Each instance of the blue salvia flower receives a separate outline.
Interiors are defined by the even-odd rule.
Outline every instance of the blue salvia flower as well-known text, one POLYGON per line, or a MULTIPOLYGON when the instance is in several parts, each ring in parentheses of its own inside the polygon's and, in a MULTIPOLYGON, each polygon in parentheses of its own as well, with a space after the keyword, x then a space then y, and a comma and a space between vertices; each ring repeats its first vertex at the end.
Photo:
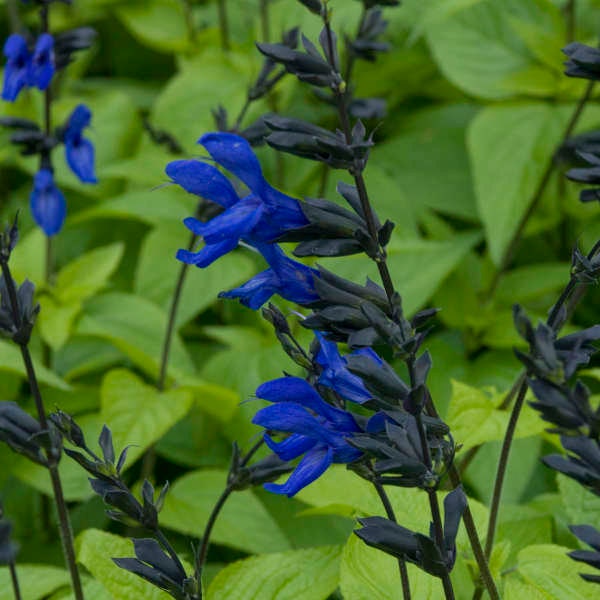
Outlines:
POLYGON ((276 190, 265 179, 257 158, 247 141, 238 135, 227 133, 210 133, 201 137, 199 141, 218 164, 234 175, 249 188, 250 193, 240 199, 230 181, 213 166, 197 160, 180 160, 169 163, 166 168, 167 176, 187 191, 221 205, 225 211, 205 224, 193 218, 185 219, 184 224, 194 233, 203 238, 205 245, 199 252, 179 251, 176 257, 183 262, 201 267, 205 267, 235 248, 241 240, 252 245, 273 241, 289 230, 305 226, 308 222, 301 209, 298 201, 276 190))
POLYGON ((314 278, 319 276, 317 271, 287 257, 277 244, 258 244, 257 247, 271 267, 258 274, 241 286, 229 291, 220 293, 218 297, 231 298, 238 298, 242 304, 254 310, 258 309, 275 294, 300 305, 308 305, 318 300, 318 296, 315 290, 314 278))
POLYGON ((65 152, 66 160, 70 168, 77 177, 84 183, 96 183, 97 181, 95 174, 94 163, 94 147, 92 142, 82 136, 83 130, 88 127, 91 121, 91 111, 86 105, 80 104, 73 111, 68 120, 63 133, 63 139, 65 146, 65 152))
POLYGON ((13 34, 8 37, 5 43, 3 51, 7 58, 7 62, 5 66, 2 98, 7 101, 14 102, 20 92, 28 83, 29 79, 30 55, 25 38, 18 34, 13 34))
MULTIPOLYGON (((361 378, 349 371, 346 359, 340 354, 336 343, 328 340, 319 332, 314 332, 320 343, 320 348, 315 361, 323 368, 319 376, 318 383, 335 391, 344 399, 361 404, 373 398, 373 394, 368 391, 361 378)), ((349 356, 365 355, 372 359, 376 364, 382 365, 382 359, 370 348, 364 348, 352 352, 349 356)))
POLYGON ((37 39, 33 54, 29 51, 26 39, 20 34, 11 34, 4 45, 4 54, 7 58, 5 69, 2 99, 14 102, 22 89, 27 86, 45 90, 50 84, 55 71, 54 48, 54 39, 50 34, 44 33, 37 39))
POLYGON ((41 228, 47 236, 52 236, 58 233, 62 227, 66 214, 66 202, 64 196, 54 183, 53 173, 48 169, 40 169, 34 177, 34 186, 30 196, 30 207, 35 221, 41 228))
POLYGON ((349 444, 346 439, 361 430, 351 413, 332 406, 325 402, 310 384, 298 377, 285 377, 262 384, 255 392, 258 397, 274 403, 270 406, 259 410, 253 419, 253 423, 263 427, 267 430, 291 434, 282 441, 277 442, 266 432, 264 436, 265 442, 282 460, 289 461, 304 455, 302 459, 285 484, 268 483, 263 486, 269 491, 291 497, 322 475, 332 463, 350 463, 361 457, 363 453, 349 444))

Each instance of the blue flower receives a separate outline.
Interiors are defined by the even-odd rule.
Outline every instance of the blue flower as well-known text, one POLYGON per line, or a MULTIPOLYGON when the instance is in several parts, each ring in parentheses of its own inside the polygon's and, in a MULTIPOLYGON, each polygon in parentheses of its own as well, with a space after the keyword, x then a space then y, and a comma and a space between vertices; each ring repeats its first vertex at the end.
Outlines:
POLYGON ((2 94, 2 99, 14 102, 22 89, 27 86, 36 87, 44 91, 50 84, 55 71, 54 50, 54 39, 50 34, 44 33, 37 39, 33 54, 29 51, 26 39, 21 34, 12 34, 7 40, 4 47, 4 54, 7 58, 4 76, 4 84, 2 94))
POLYGON ((258 244, 258 248, 269 264, 270 268, 258 274, 241 286, 232 290, 220 293, 218 297, 231 298, 239 298, 242 304, 254 310, 258 309, 275 294, 279 294, 283 298, 301 305, 307 305, 319 299, 314 286, 314 277, 318 277, 318 271, 286 257, 280 247, 276 244, 258 244))
POLYGON ((94 171, 94 147, 92 143, 82 136, 82 131, 89 126, 91 119, 91 111, 86 105, 80 104, 74 109, 69 118, 63 133, 63 139, 65 146, 65 150, 66 160, 70 168, 77 177, 84 183, 96 183, 97 181, 94 171))
POLYGON ((42 33, 37 40, 33 54, 31 58, 28 79, 29 86, 36 87, 41 90, 45 90, 50 84, 55 71, 54 50, 54 39, 49 33, 42 33))
MULTIPOLYGON (((347 361, 340 354, 336 343, 328 340, 319 332, 314 332, 320 343, 320 348, 315 360, 323 369, 318 379, 318 383, 334 390, 344 399, 361 404, 373 398, 373 394, 368 391, 361 378, 349 371, 347 367, 347 361)), ((365 355, 381 366, 382 360, 371 348, 364 348, 352 352, 350 356, 365 355)))
POLYGON ((62 227, 66 214, 66 202, 64 196, 60 190, 55 186, 52 171, 45 169, 40 169, 34 177, 34 186, 30 198, 30 207, 35 221, 41 228, 48 237, 57 234, 62 227))
POLYGON ((8 37, 5 43, 3 51, 7 59, 4 74, 4 81, 2 93, 2 98, 7 101, 14 102, 22 89, 27 85, 29 77, 30 55, 25 38, 18 34, 13 34, 8 37))
POLYGON ((289 433, 288 437, 278 443, 267 433, 263 436, 267 445, 283 460, 288 461, 304 456, 285 484, 277 484, 269 483, 264 486, 268 491, 292 496, 322 475, 332 463, 350 463, 361 457, 363 453, 349 444, 346 439, 361 430, 350 413, 334 407, 325 402, 310 384, 298 377, 285 377, 262 384, 256 391, 257 397, 275 403, 258 411, 253 419, 253 423, 261 426, 270 431, 289 433))
POLYGON ((276 190, 266 182, 257 158, 247 141, 238 135, 227 133, 211 133, 203 136, 199 141, 215 161, 234 175, 248 187, 250 194, 240 198, 227 178, 211 165, 195 160, 180 160, 169 163, 166 168, 167 175, 185 190, 214 202, 225 208, 224 212, 207 223, 203 223, 191 217, 184 220, 184 224, 194 233, 203 238, 205 245, 198 253, 180 250, 176 256, 181 261, 201 267, 205 267, 237 246, 240 240, 252 245, 273 241, 289 230, 306 226, 308 222, 301 209, 298 201, 276 190))

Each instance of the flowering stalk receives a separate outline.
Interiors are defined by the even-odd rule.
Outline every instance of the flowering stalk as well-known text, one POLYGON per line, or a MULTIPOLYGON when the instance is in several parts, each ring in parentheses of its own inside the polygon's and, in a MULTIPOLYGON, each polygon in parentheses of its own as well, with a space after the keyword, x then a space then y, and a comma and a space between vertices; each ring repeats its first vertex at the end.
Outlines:
MULTIPOLYGON (((9 252, 3 250, 0 254, 0 265, 9 300, 15 327, 17 332, 13 338, 19 346, 42 431, 49 432, 50 427, 28 345, 29 336, 26 332, 31 326, 23 321, 21 308, 8 263, 9 252)), ((73 589, 76 600, 83 600, 83 592, 75 555, 72 531, 68 511, 58 470, 58 461, 60 457, 60 449, 51 441, 49 446, 46 450, 49 471, 60 525, 61 539, 66 562, 70 573, 73 589)))

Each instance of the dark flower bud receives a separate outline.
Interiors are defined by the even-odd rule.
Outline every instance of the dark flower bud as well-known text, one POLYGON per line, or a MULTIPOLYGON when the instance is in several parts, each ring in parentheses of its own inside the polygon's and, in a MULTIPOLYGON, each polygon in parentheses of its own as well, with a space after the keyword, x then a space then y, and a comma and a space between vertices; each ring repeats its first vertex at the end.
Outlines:
POLYGON ((90 478, 89 480, 93 491, 103 499, 104 503, 116 510, 107 510, 106 513, 112 519, 129 525, 132 521, 145 526, 144 519, 144 511, 142 506, 129 489, 123 484, 115 479, 113 481, 102 479, 96 479, 90 478))
POLYGON ((584 78, 591 80, 600 80, 600 50, 596 48, 588 46, 578 42, 573 42, 561 50, 567 55, 568 59, 565 63, 565 74, 570 77, 584 78))
MULTIPOLYGON (((13 298, 10 297, 12 293, 8 288, 4 275, 0 276, 0 333, 14 340, 17 344, 24 345, 28 343, 36 318, 40 308, 39 304, 34 304, 33 298, 35 287, 29 280, 25 280, 17 290, 13 298), (13 305, 16 301, 16 312, 13 305)), ((13 288, 15 288, 15 281, 10 281, 13 288)))
POLYGON ((573 249, 572 258, 571 275, 576 277, 578 281, 585 283, 597 283, 600 276, 600 256, 597 255, 590 259, 580 251, 577 246, 573 249))
POLYGON ((298 0, 302 4, 312 12, 318 15, 322 15, 324 10, 324 6, 320 0, 298 0))
POLYGON ((228 118, 228 113, 226 109, 223 105, 219 104, 217 108, 211 111, 215 124, 217 130, 221 132, 229 131, 228 118))
POLYGON ((135 558, 112 558, 113 562, 118 566, 138 576, 167 593, 177 600, 190 600, 197 597, 198 590, 193 577, 188 577, 180 561, 165 553, 158 542, 153 539, 133 539, 135 558))
POLYGON ((349 112, 354 118, 367 120, 370 119, 383 119, 387 114, 387 102, 382 98, 353 98, 348 107, 349 112))
POLYGON ((73 54, 78 51, 84 50, 90 47, 93 43, 98 33, 91 27, 80 27, 74 29, 62 32, 56 35, 54 49, 55 61, 57 69, 62 69, 73 61, 73 54))
POLYGON ((85 448, 86 446, 85 440, 83 432, 79 426, 70 415, 59 410, 57 412, 49 415, 49 419, 69 442, 80 448, 85 448))
POLYGON ((183 148, 174 135, 166 131, 155 129, 150 122, 146 115, 143 120, 143 127, 148 133, 153 142, 160 146, 164 146, 170 154, 179 155, 183 153, 183 148))
POLYGON ((0 261, 7 263, 13 250, 18 242, 19 234, 17 223, 18 217, 18 212, 12 224, 6 225, 4 231, 0 233, 0 261))
MULTIPOLYGON (((600 158, 595 154, 588 152, 580 152, 576 153, 591 166, 575 168, 568 170, 565 175, 569 179, 573 181, 586 184, 600 185, 600 158)), ((600 188, 582 190, 580 194, 580 201, 585 203, 600 199, 600 188)))
POLYGON ((240 467, 236 470, 235 474, 231 473, 229 479, 230 483, 235 490, 239 491, 267 483, 274 482, 281 476, 289 473, 295 469, 289 462, 281 460, 276 454, 272 454, 249 466, 240 467))
POLYGON ((13 450, 28 457, 31 460, 44 466, 48 466, 48 461, 44 453, 38 437, 43 431, 39 422, 23 410, 14 402, 2 401, 0 404, 0 440, 6 443, 13 450))
POLYGON ((0 565, 7 565, 14 562, 19 549, 18 545, 11 540, 12 524, 3 518, 3 512, 1 504, 0 507, 0 565))
MULTIPOLYGON (((589 525, 580 525, 578 526, 568 526, 572 533, 579 539, 593 548, 593 551, 587 550, 576 550, 567 554, 573 559, 600 570, 600 532, 589 525)), ((584 574, 579 575, 585 580, 594 583, 600 584, 600 575, 584 574)))

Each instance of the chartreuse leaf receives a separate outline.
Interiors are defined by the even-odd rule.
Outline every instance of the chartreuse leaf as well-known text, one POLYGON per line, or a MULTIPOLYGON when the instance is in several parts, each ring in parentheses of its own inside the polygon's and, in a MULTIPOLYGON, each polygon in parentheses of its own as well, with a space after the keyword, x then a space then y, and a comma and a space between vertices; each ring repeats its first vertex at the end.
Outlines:
POLYGON ((569 277, 570 267, 569 263, 544 263, 517 268, 503 275, 499 283, 495 294, 496 300, 510 306, 516 302, 522 303, 534 300, 545 294, 562 288, 569 277))
POLYGON ((61 348, 68 340, 72 332, 75 321, 82 308, 81 302, 77 301, 63 305, 56 302, 51 295, 40 295, 38 299, 40 306, 40 313, 37 322, 41 337, 55 351, 61 348))
POLYGON ((552 47, 559 51, 564 39, 563 27, 558 9, 548 0, 532 0, 526 3, 519 0, 486 0, 476 3, 464 1, 462 11, 447 11, 448 18, 431 19, 426 26, 427 39, 436 61, 447 78, 468 94, 484 98, 499 99, 521 94, 544 96, 554 94, 560 85, 561 75, 540 59, 536 48, 532 48, 526 27, 535 25, 553 41, 552 47))
POLYGON ((337 589, 339 578, 340 548, 336 546, 326 546, 257 556, 233 563, 218 573, 208 589, 207 600, 325 600, 337 589))
MULTIPOLYGON (((369 547, 357 537, 352 535, 345 546, 340 567, 340 588, 344 598, 355 600, 403 600, 403 594, 399 577, 397 559, 377 549, 369 547)), ((411 593, 412 597, 422 600, 437 600, 445 595, 440 580, 429 575, 412 565, 408 565, 411 593)))
POLYGON ((101 421, 107 424, 112 431, 115 447, 118 452, 131 444, 128 454, 128 464, 132 464, 148 447, 159 440, 167 431, 187 414, 192 405, 192 395, 189 391, 177 389, 159 393, 155 387, 147 385, 133 373, 124 369, 111 370, 104 378, 101 387, 101 421))
MULTIPOLYGON (((95 600, 114 600, 113 597, 107 589, 103 586, 101 582, 92 578, 83 576, 82 578, 83 592, 85 598, 89 598, 95 600)), ((76 600, 73 592, 68 589, 66 590, 62 590, 53 595, 49 600, 76 600)))
MULTIPOLYGON (((509 411, 498 409, 507 394, 498 394, 493 388, 484 390, 469 386, 457 381, 452 381, 453 391, 446 421, 450 427, 454 438, 457 443, 463 445, 463 451, 486 442, 503 439, 510 415, 509 411)), ((544 431, 545 425, 534 410, 525 404, 520 417, 515 435, 516 438, 533 436, 544 431)))
POLYGON ((505 600, 520 600, 524 598, 564 599, 575 600, 592 600, 598 597, 597 587, 583 580, 577 573, 582 572, 591 572, 589 567, 576 563, 566 555, 571 550, 565 547, 549 544, 529 546, 519 553, 516 572, 512 572, 506 577, 507 585, 505 600), (527 596, 516 595, 525 591, 529 594, 527 596), (513 585, 510 580, 517 580, 513 585))
MULTIPOLYGON (((423 306, 441 284, 445 277, 449 275, 466 254, 481 239, 478 232, 457 235, 448 241, 402 240, 393 238, 387 249, 388 255, 388 264, 393 280, 397 283, 397 287, 402 296, 404 309, 408 316, 423 306)), ((366 277, 379 281, 378 270, 372 260, 359 255, 320 261, 323 265, 337 274, 364 285, 366 277)))
POLYGON ((468 130, 468 144, 472 162, 478 211, 485 228, 486 237, 491 257, 496 265, 500 264, 509 243, 521 219, 527 210, 544 172, 558 144, 568 116, 565 110, 549 105, 538 103, 495 106, 487 107, 474 118, 468 130), (502 176, 498 176, 498 165, 502 165, 502 176))
MULTIPOLYGON (((89 301, 78 324, 77 333, 100 338, 110 342, 153 378, 157 376, 167 317, 164 311, 151 302, 141 297, 120 292, 98 295, 89 301)), ((195 373, 193 364, 179 337, 175 335, 172 342, 168 372, 178 377, 195 373)))
POLYGON ((45 279, 45 247, 46 239, 42 230, 36 227, 21 238, 11 254, 10 262, 11 272, 14 280, 19 283, 26 279, 31 281, 38 287, 44 283, 45 279))
MULTIPOLYGON (((190 234, 181 223, 165 222, 148 234, 143 241, 134 282, 134 290, 139 296, 149 299, 166 311, 170 305, 182 264, 174 259, 177 249, 187 247, 190 234)), ((242 252, 234 252, 220 259, 218 268, 189 268, 184 284, 177 315, 176 325, 179 327, 215 302, 219 292, 230 289, 251 278, 255 271, 254 262, 242 252)))
MULTIPOLYGON (((249 489, 241 492, 234 492, 225 505, 213 530, 212 541, 251 553, 286 551, 291 548, 288 540, 263 505, 249 489)), ((197 535, 198 531, 202 531, 217 500, 225 487, 228 472, 221 470, 201 470, 186 474, 173 484, 166 498, 164 507, 161 513, 161 522, 164 526, 188 535, 197 535)))
POLYGON ((557 481, 559 490, 563 505, 569 520, 570 524, 577 525, 585 524, 600 528, 600 504, 598 497, 582 486, 576 481, 561 474, 557 474, 557 481))
MULTIPOLYGON (((26 373, 21 354, 17 345, 11 342, 0 340, 0 371, 4 371, 16 374, 26 379, 26 373)), ((54 373, 42 365, 34 358, 33 360, 36 374, 40 383, 56 388, 65 390, 69 389, 69 385, 54 373)))
MULTIPOLYGON (((130 600, 134 599, 155 600, 166 600, 172 597, 168 594, 160 590, 136 575, 118 567, 111 558, 135 557, 132 540, 95 529, 88 529, 76 537, 76 547, 77 559, 110 593, 113 600, 130 600)), ((190 566, 184 563, 187 573, 191 572, 190 566)))
MULTIPOLYGON (((40 600, 48 596, 61 587, 69 585, 70 579, 68 572, 63 568, 43 565, 23 564, 18 563, 17 568, 18 577, 23 600, 40 600)), ((14 595, 10 575, 8 567, 2 566, 0 569, 0 600, 14 600, 14 595)))
MULTIPOLYGON (((65 497, 67 501, 83 501, 94 495, 89 483, 89 475, 74 461, 63 455, 59 465, 59 469, 65 497)), ((53 491, 48 470, 36 464, 21 456, 17 456, 11 464, 12 474, 38 491, 52 497, 53 491)), ((94 448, 103 423, 99 413, 83 414, 75 419, 82 429, 87 442, 94 448)))

